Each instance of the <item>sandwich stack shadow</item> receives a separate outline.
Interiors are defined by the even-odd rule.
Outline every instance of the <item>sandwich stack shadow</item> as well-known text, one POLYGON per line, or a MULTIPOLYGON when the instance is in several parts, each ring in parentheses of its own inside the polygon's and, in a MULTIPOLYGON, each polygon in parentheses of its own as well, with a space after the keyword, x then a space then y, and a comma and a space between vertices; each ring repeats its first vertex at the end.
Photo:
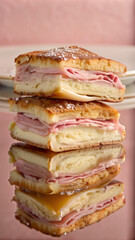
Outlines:
POLYGON ((13 138, 23 142, 12 144, 9 151, 10 161, 15 167, 15 170, 11 171, 9 180, 11 184, 16 186, 14 199, 17 204, 16 218, 21 222, 29 227, 54 236, 58 236, 86 226, 99 221, 120 208, 125 205, 125 200, 123 192, 124 184, 114 179, 120 173, 120 165, 125 161, 125 151, 121 142, 124 140, 125 130, 124 126, 119 123, 119 112, 115 109, 103 103, 98 102, 103 100, 115 102, 122 101, 125 89, 118 76, 126 71, 126 67, 122 64, 118 62, 100 57, 96 54, 75 46, 67 47, 38 52, 34 52, 20 55, 15 59, 16 63, 16 74, 14 80, 14 90, 17 94, 30 96, 21 96, 18 98, 9 100, 10 106, 10 110, 17 113, 15 119, 10 125, 10 133, 13 138))

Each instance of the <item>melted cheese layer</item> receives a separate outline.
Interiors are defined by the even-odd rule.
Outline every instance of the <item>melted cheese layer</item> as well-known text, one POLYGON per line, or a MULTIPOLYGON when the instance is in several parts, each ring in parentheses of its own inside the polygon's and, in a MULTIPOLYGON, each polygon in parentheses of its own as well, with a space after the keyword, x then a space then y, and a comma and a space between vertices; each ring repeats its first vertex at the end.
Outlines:
POLYGON ((32 81, 26 82, 15 82, 15 91, 19 93, 32 94, 44 96, 57 96, 57 98, 63 98, 79 101, 88 101, 101 100, 118 101, 123 98, 124 90, 125 89, 119 89, 111 86, 105 85, 101 85, 97 83, 79 82, 72 79, 68 79, 60 78, 62 77, 55 75, 57 76, 50 77, 52 76, 45 77, 45 79, 32 81))

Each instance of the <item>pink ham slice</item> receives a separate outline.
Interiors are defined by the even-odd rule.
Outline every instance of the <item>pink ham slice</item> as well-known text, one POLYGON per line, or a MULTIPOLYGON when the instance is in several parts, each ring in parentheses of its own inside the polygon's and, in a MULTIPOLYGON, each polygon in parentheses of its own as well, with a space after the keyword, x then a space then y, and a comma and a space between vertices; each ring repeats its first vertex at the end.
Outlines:
POLYGON ((50 125, 45 122, 41 122, 40 120, 36 118, 36 116, 24 113, 17 113, 17 115, 15 119, 16 124, 23 130, 34 132, 40 135, 45 136, 46 136, 51 133, 55 133, 64 129, 64 128, 81 126, 90 127, 94 127, 99 128, 105 130, 117 130, 123 133, 125 128, 123 128, 125 127, 118 122, 120 121, 108 120, 103 120, 87 119, 83 118, 75 119, 69 119, 61 121, 57 122, 59 123, 50 124, 50 125))
POLYGON ((99 165, 95 168, 89 170, 85 172, 78 174, 73 174, 59 173, 58 176, 56 176, 50 172, 45 168, 42 167, 35 164, 30 163, 23 160, 19 160, 13 164, 16 166, 17 171, 22 174, 25 178, 35 182, 39 181, 46 182, 52 182, 62 184, 68 184, 73 181, 79 178, 83 178, 90 177, 95 174, 97 174, 101 172, 106 170, 108 168, 122 163, 123 162, 123 158, 115 158, 117 159, 113 159, 99 163, 99 165))
POLYGON ((54 76, 60 75, 61 78, 67 78, 72 79, 77 81, 86 82, 97 83, 102 84, 106 84, 120 89, 124 89, 126 87, 124 86, 123 86, 118 76, 115 74, 111 72, 93 71, 83 70, 72 68, 62 68, 64 69, 56 68, 48 68, 34 67, 27 64, 25 64, 17 66, 15 79, 13 80, 18 81, 34 81, 37 79, 42 79, 49 76, 48 75, 55 77, 54 76))
POLYGON ((12 165, 16 166, 16 168, 18 172, 23 174, 25 176, 30 176, 36 179, 36 181, 39 179, 41 179, 46 182, 48 180, 46 179, 51 179, 53 176, 47 169, 35 164, 30 163, 23 160, 19 160, 12 165))
POLYGON ((88 208, 82 209, 78 213, 76 210, 71 212, 66 215, 59 221, 49 221, 45 218, 37 216, 34 213, 31 209, 27 207, 23 204, 22 203, 18 203, 18 207, 19 207, 29 215, 35 219, 48 225, 51 225, 57 227, 68 227, 75 222, 81 218, 85 216, 93 213, 97 211, 99 211, 116 202, 121 198, 125 201, 124 198, 123 194, 122 196, 118 197, 113 197, 109 199, 103 201, 97 204, 89 206, 88 208))
POLYGON ((63 75, 67 76, 67 77, 72 79, 77 80, 88 82, 93 82, 93 81, 97 83, 104 84, 108 84, 108 85, 116 87, 120 89, 123 89, 124 87, 121 82, 119 78, 116 74, 109 72, 93 71, 89 71, 81 70, 73 68, 64 68, 63 71, 63 75))

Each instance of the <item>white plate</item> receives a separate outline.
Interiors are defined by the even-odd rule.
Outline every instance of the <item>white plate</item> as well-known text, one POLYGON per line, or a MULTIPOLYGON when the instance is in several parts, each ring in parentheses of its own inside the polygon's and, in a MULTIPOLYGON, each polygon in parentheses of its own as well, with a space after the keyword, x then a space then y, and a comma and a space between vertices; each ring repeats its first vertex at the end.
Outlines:
POLYGON ((127 71, 126 74, 125 74, 122 76, 120 78, 123 84, 127 86, 135 82, 135 70, 131 70, 133 71, 127 71))
POLYGON ((8 87, 13 88, 13 83, 12 79, 0 79, 0 84, 5 86, 8 87))

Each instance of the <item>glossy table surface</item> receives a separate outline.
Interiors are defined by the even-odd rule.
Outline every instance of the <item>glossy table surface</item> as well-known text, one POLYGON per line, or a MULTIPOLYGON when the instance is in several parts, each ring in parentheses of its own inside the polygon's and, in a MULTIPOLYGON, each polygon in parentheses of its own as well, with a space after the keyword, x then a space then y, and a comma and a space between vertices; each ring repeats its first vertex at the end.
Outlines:
MULTIPOLYGON (((126 126, 126 137, 123 144, 126 150, 126 162, 122 164, 122 168, 120 173, 117 179, 123 181, 125 185, 125 189, 126 205, 121 209, 100 222, 87 227, 81 230, 75 231, 65 236, 62 236, 61 239, 77 239, 108 240, 112 240, 116 239, 123 240, 127 240, 134 239, 134 224, 135 226, 134 217, 134 157, 135 137, 134 130, 135 112, 134 108, 129 110, 123 110, 119 113, 121 113, 120 122, 126 126)), ((1 111, 0 114, 0 157, 1 161, 0 182, 0 187, 1 191, 0 198, 0 240, 15 239, 32 239, 41 239, 48 240, 54 238, 31 229, 21 224, 15 219, 14 215, 16 207, 15 203, 11 201, 14 191, 14 187, 10 185, 8 181, 9 175, 10 170, 13 168, 8 161, 8 151, 11 144, 16 141, 11 139, 8 129, 9 122, 12 121, 14 115, 10 113, 1 111)))

